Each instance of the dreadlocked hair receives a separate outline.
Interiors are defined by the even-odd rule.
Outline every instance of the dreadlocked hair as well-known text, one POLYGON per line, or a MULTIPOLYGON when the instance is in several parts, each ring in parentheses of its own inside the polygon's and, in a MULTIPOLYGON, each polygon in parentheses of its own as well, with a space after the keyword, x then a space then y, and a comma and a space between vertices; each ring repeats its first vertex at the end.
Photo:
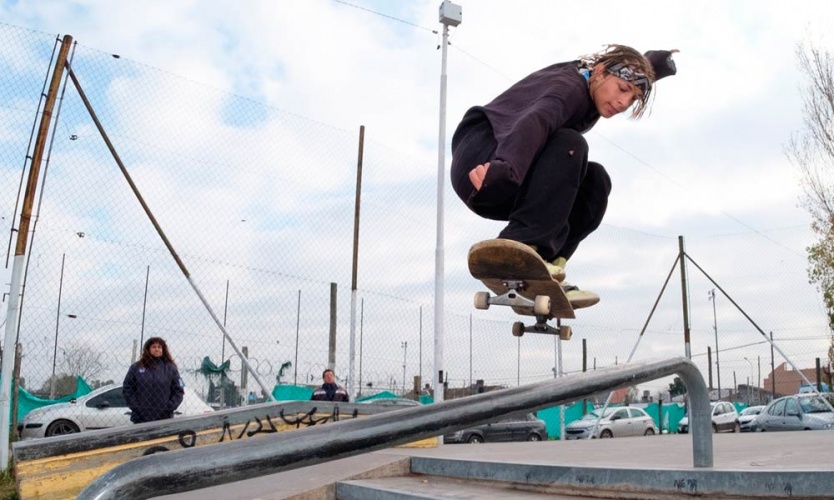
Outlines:
MULTIPOLYGON (((615 44, 607 44, 604 49, 598 52, 580 57, 582 66, 592 70, 596 65, 602 64, 604 70, 621 63, 626 65, 637 71, 646 75, 651 83, 655 82, 656 76, 651 63, 638 51, 628 46, 615 44)), ((653 84, 647 91, 636 99, 631 112, 631 117, 638 120, 650 108, 653 84)))

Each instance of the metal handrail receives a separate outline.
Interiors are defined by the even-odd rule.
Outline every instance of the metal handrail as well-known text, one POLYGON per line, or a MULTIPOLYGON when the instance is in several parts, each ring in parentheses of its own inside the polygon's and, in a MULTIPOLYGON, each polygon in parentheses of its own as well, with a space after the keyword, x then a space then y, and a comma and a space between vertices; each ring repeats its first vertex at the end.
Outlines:
POLYGON ((304 467, 399 445, 490 422, 503 415, 537 410, 574 401, 593 394, 650 381, 675 374, 681 378, 688 391, 694 467, 713 467, 713 452, 711 414, 707 388, 697 367, 685 357, 629 364, 503 390, 355 419, 252 439, 152 455, 135 459, 112 469, 91 483, 77 498, 83 500, 129 498, 141 499, 199 489, 304 467))

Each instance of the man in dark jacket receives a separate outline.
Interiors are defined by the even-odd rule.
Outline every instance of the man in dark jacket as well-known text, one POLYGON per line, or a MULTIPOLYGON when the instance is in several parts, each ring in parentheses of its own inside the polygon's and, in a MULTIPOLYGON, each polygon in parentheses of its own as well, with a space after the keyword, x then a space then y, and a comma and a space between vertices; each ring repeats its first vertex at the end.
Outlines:
POLYGON ((158 337, 152 337, 144 344, 142 356, 139 361, 130 366, 123 383, 122 392, 128 406, 131 410, 131 422, 139 423, 172 418, 175 411, 183 401, 184 393, 184 384, 164 340, 158 337))
POLYGON ((311 400, 318 401, 349 402, 349 396, 347 391, 335 383, 335 375, 332 369, 325 369, 322 376, 324 384, 316 389, 313 394, 311 400))

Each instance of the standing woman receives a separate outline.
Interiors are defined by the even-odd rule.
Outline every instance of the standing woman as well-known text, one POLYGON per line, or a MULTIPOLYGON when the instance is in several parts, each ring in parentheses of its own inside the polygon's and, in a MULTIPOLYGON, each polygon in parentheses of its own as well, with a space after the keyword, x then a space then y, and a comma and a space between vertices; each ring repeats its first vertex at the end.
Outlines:
POLYGON ((131 422, 139 423, 172 418, 175 411, 182 401, 184 394, 184 384, 180 376, 176 365, 164 340, 159 337, 152 337, 145 342, 140 360, 130 366, 123 383, 123 395, 131 412, 131 422))

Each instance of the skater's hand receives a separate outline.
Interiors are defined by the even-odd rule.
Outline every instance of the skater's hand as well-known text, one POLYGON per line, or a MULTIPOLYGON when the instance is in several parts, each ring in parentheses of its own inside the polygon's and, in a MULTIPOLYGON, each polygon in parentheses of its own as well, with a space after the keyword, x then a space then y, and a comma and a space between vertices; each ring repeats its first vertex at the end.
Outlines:
POLYGON ((477 166, 469 172, 469 178, 476 190, 480 191, 490 165, 488 161, 487 163, 477 166))

